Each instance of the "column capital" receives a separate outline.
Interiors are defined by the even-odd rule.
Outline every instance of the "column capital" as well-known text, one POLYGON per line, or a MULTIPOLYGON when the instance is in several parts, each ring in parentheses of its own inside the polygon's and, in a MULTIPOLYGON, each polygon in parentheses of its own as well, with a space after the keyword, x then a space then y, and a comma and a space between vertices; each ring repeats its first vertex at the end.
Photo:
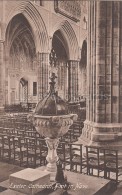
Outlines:
POLYGON ((39 52, 39 50, 36 54, 38 55, 45 54, 46 55, 50 53, 48 52, 39 52))
POLYGON ((68 64, 69 68, 71 66, 78 66, 80 61, 76 60, 68 60, 68 64))
POLYGON ((73 60, 69 59, 68 62, 79 62, 81 60, 77 59, 79 60, 73 60))

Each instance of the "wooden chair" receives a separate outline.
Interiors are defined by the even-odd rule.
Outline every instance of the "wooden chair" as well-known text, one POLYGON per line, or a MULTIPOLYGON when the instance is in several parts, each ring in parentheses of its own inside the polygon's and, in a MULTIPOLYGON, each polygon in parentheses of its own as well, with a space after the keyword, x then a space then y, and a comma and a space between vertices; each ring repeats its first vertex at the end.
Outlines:
POLYGON ((119 181, 119 176, 121 176, 122 174, 122 166, 121 162, 119 162, 118 156, 118 152, 117 150, 109 149, 104 149, 104 155, 105 167, 104 178, 105 178, 115 181, 117 184, 119 181))
POLYGON ((47 146, 44 138, 39 138, 41 137, 37 138, 37 147, 42 147, 40 148, 41 152, 41 165, 46 165, 47 163, 46 156, 47 158, 48 151, 48 147, 47 146))
POLYGON ((39 166, 44 165, 46 164, 47 148, 48 147, 44 144, 44 140, 38 139, 37 141, 37 138, 26 137, 25 140, 26 138, 27 152, 27 164, 29 167, 33 167, 35 168, 39 166))
POLYGON ((57 151, 59 159, 62 163, 63 167, 63 169, 67 169, 67 165, 71 166, 70 165, 70 149, 69 145, 65 142, 60 142, 58 146, 57 151))
POLYGON ((41 154, 41 142, 38 142, 38 146, 37 144, 37 140, 36 138, 32 138, 28 137, 29 138, 24 138, 26 139, 27 149, 27 166, 31 167, 36 168, 36 167, 41 165, 41 159, 42 161, 41 154))
POLYGON ((82 173, 82 171, 85 167, 86 169, 86 160, 83 156, 82 151, 82 144, 71 143, 69 144, 70 146, 70 170, 73 171, 78 172, 78 166, 79 168, 79 172, 82 173))
POLYGON ((2 154, 3 142, 3 136, 1 132, 0 135, 0 160, 2 160, 2 154))
POLYGON ((13 136, 3 134, 2 137, 2 149, 1 147, 2 153, 2 160, 6 160, 10 162, 12 159, 12 153, 14 149, 14 145, 13 136))
POLYGON ((13 151, 14 157, 14 163, 19 163, 20 166, 26 166, 27 162, 26 164, 27 160, 26 158, 27 154, 27 149, 25 141, 25 139, 20 136, 16 136, 15 138, 14 136, 14 153, 13 151))
POLYGON ((100 176, 100 172, 103 172, 103 175, 101 177, 105 176, 104 175, 104 165, 103 154, 103 150, 100 149, 100 148, 93 146, 86 146, 86 152, 87 168, 87 173, 88 175, 97 176, 99 177, 100 176))
POLYGON ((72 123, 74 124, 69 128, 73 130, 73 134, 78 137, 80 136, 82 132, 82 128, 81 123, 80 121, 76 121, 72 123))
POLYGON ((36 137, 36 132, 32 130, 28 130, 30 131, 26 131, 25 133, 27 137, 32 137, 32 138, 36 137))
POLYGON ((77 136, 75 136, 72 129, 69 129, 69 130, 63 137, 64 142, 71 143, 72 143, 76 141, 77 141, 77 136))

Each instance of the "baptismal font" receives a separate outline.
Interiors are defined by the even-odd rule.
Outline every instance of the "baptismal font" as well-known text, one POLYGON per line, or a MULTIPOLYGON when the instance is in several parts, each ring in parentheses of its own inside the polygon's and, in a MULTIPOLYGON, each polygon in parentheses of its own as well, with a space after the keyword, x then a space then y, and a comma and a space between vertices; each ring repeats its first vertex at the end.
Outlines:
POLYGON ((55 177, 57 169, 56 163, 58 160, 57 149, 59 142, 59 138, 68 132, 69 128, 73 123, 73 121, 77 119, 77 115, 75 114, 69 114, 68 111, 68 103, 58 96, 58 94, 55 89, 55 84, 56 84, 55 80, 57 77, 53 71, 51 74, 49 85, 50 83, 50 89, 48 94, 41 100, 40 100, 35 109, 34 113, 29 116, 29 118, 32 122, 35 127, 36 131, 42 136, 45 137, 46 142, 48 149, 48 154, 46 158, 48 162, 46 169, 48 171, 51 173, 51 180, 55 180, 55 177))

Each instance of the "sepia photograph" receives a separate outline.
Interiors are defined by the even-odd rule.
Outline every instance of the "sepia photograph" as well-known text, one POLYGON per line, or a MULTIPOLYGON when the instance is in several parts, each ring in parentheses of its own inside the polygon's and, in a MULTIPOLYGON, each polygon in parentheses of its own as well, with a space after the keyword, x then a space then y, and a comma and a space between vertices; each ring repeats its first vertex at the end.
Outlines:
POLYGON ((3 195, 122 195, 122 1, 98 0, 0 0, 0 194, 3 195))

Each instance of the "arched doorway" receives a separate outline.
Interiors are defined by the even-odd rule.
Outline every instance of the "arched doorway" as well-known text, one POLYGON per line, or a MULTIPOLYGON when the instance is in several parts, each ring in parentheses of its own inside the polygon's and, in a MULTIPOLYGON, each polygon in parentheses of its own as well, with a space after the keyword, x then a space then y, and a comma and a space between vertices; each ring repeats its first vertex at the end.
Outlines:
POLYGON ((20 98, 19 96, 20 100, 20 104, 21 102, 26 104, 27 102, 28 104, 28 82, 25 78, 21 78, 20 81, 20 94, 19 92, 20 98))
POLYGON ((28 102, 32 103, 36 103, 37 101, 37 94, 33 96, 33 83, 38 81, 37 80, 37 72, 36 51, 35 42, 31 27, 27 20, 22 14, 17 14, 19 15, 14 16, 9 23, 6 32, 6 51, 8 54, 8 60, 6 64, 6 73, 8 81, 8 85, 6 90, 8 95, 6 100, 7 104, 11 104, 28 103, 28 102), (24 79, 26 74, 28 76, 28 80, 24 79), (13 95, 14 97, 14 102, 13 99, 13 95))
POLYGON ((68 64, 68 60, 66 41, 65 42, 64 38, 61 33, 60 30, 58 30, 54 33, 52 43, 52 47, 54 50, 56 54, 57 58, 56 62, 57 74, 57 84, 58 90, 57 88, 59 96, 63 98, 64 99, 68 100, 68 66, 67 62, 68 64))

